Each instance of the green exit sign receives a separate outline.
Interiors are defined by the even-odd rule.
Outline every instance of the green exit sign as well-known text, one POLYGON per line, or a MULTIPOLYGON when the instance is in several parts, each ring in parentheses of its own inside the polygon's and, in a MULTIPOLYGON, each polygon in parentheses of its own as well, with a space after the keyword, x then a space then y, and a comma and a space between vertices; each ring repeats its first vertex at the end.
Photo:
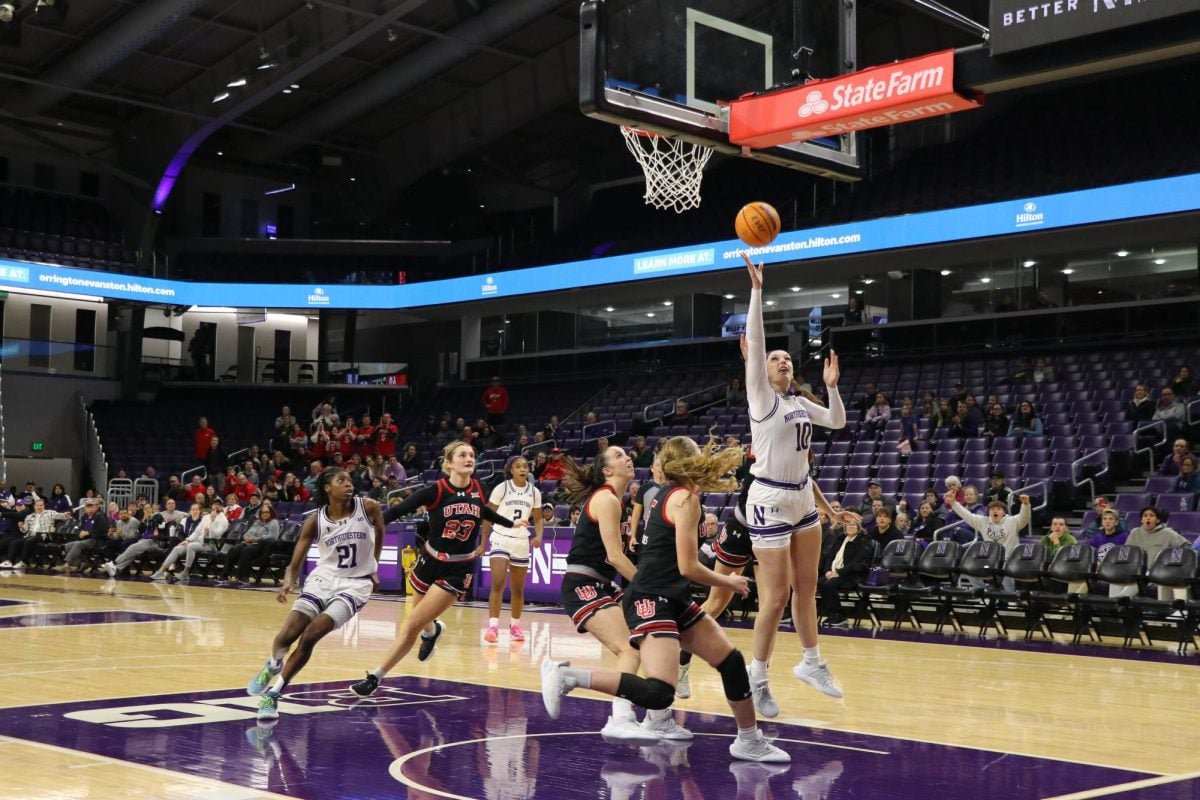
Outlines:
POLYGON ((36 452, 42 452, 44 449, 44 442, 31 442, 31 451, 36 452))

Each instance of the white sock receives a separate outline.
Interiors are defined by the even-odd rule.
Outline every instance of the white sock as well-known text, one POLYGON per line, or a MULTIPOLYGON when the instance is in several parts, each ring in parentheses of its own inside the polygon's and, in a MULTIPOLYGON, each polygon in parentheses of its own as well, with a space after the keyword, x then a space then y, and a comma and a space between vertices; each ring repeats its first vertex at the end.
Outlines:
POLYGON ((810 647, 803 648, 804 658, 804 665, 812 667, 818 667, 820 664, 820 653, 819 646, 810 647))
POLYGON ((421 634, 421 638, 426 639, 432 638, 437 632, 437 622, 435 621, 431 623, 433 627, 433 631, 422 630, 421 634))
POLYGON ((489 618, 489 627, 499 627, 499 618, 489 618))
POLYGON ((614 697, 612 703, 612 717, 616 719, 636 721, 636 715, 632 703, 624 698, 614 697))
POLYGON ((283 663, 282 658, 286 651, 283 653, 278 653, 272 656, 269 660, 270 671, 277 672, 282 668, 283 663))
POLYGON ((284 679, 281 675, 274 682, 269 690, 272 694, 278 695, 282 693, 282 691, 286 684, 284 679))
POLYGON ((752 677, 756 679, 766 679, 769 662, 763 661, 753 658, 750 665, 750 672, 752 677))
POLYGON ((510 625, 519 625, 520 621, 520 616, 514 616, 510 615, 510 625))
POLYGON ((654 721, 661 721, 661 720, 673 718, 674 710, 671 708, 657 710, 653 709, 648 709, 646 713, 647 718, 654 721))
POLYGON ((591 671, 589 670, 567 667, 562 667, 562 671, 567 678, 569 685, 573 688, 591 689, 591 671))
POLYGON ((753 741, 757 739, 759 735, 758 726, 756 724, 748 728, 738 728, 738 738, 747 741, 753 741))
POLYGON ((371 674, 381 681, 387 675, 387 670, 381 667, 373 670, 371 674))

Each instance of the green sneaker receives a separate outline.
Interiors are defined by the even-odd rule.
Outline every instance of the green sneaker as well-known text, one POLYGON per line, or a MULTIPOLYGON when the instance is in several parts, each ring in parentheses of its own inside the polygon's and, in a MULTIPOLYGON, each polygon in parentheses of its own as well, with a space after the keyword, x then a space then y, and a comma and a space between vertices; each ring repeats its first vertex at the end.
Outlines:
POLYGON ((277 720, 279 715, 278 708, 279 695, 269 691, 261 696, 258 705, 257 718, 260 722, 277 720))
POLYGON ((266 691, 270 684, 282 669, 282 661, 278 668, 273 668, 269 659, 260 672, 251 680, 247 686, 247 693, 252 696, 257 696, 261 695, 266 691))

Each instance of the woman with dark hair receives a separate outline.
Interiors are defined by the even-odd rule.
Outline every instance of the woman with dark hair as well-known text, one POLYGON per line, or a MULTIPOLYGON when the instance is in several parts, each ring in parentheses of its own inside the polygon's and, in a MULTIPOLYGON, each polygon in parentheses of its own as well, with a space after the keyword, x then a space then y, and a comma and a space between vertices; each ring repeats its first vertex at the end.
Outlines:
POLYGON ((511 520, 487 506, 483 487, 473 476, 476 460, 475 449, 460 440, 445 445, 441 467, 446 477, 417 491, 384 512, 385 523, 399 519, 423 507, 427 510, 430 529, 421 553, 409 576, 415 593, 397 637, 389 649, 380 666, 349 687, 358 696, 365 697, 374 693, 387 673, 407 655, 420 636, 418 660, 425 661, 432 655, 445 626, 438 617, 466 594, 470 586, 477 557, 477 542, 484 520, 512 529, 529 527, 528 519, 511 520))
POLYGON ((1007 436, 1041 436, 1044 432, 1043 423, 1034 411, 1032 403, 1026 400, 1020 402, 1011 420, 1007 436))
POLYGON ((982 436, 990 440, 997 436, 1004 436, 1008 435, 1010 421, 1005 413, 1002 404, 995 403, 990 406, 989 415, 985 418, 981 433, 982 436))
MULTIPOLYGON (((569 662, 545 660, 541 667, 543 700, 550 718, 558 718, 563 696, 576 688, 593 689, 650 709, 647 716, 668 711, 674 699, 681 645, 717 669, 739 730, 729 750, 736 759, 785 763, 791 756, 768 742, 758 728, 749 677, 744 659, 719 626, 691 599, 690 582, 728 588, 746 597, 750 589, 746 576, 721 575, 701 565, 697 558, 696 535, 702 514, 698 494, 707 491, 729 491, 735 484, 725 477, 743 460, 740 450, 717 451, 713 441, 703 451, 688 437, 672 437, 658 453, 668 485, 651 503, 638 565, 624 602, 623 628, 629 631, 628 642, 638 650, 647 678, 636 676, 636 654, 618 661, 618 670, 589 670, 570 667, 569 662)), ((633 468, 626 455, 610 450, 599 475, 594 471, 574 493, 588 493, 589 518, 598 512, 608 520, 609 532, 605 539, 611 561, 621 553, 612 544, 611 521, 616 513, 617 489, 608 478, 626 483, 633 468)), ((578 573, 570 595, 564 581, 564 599, 576 607, 572 618, 595 619, 598 608, 613 609, 611 579, 589 573, 578 573), (581 605, 602 590, 609 594, 581 605), (574 589, 594 589, 574 596, 574 589)), ((620 566, 626 570, 632 566, 624 559, 620 566)), ((620 631, 613 619, 613 633, 620 631)))
POLYGON ((484 635, 485 642, 494 643, 499 639, 499 619, 506 582, 511 586, 509 637, 514 641, 523 641, 525 637, 520 624, 524 601, 524 583, 530 560, 531 549, 540 548, 543 535, 543 523, 540 511, 542 500, 540 492, 529 479, 529 463, 523 456, 515 456, 509 459, 505 469, 506 480, 494 487, 487 506, 503 516, 534 522, 535 532, 531 542, 527 528, 514 529, 497 526, 493 527, 491 522, 484 520, 482 540, 476 555, 483 555, 484 548, 490 545, 490 562, 491 586, 489 596, 489 626, 484 635))
POLYGON ((403 451, 399 459, 399 462, 409 476, 415 475, 422 471, 422 464, 420 461, 416 444, 412 442, 408 442, 404 447, 403 451))
POLYGON ((745 390, 742 386, 740 378, 734 377, 728 382, 726 393, 726 405, 731 408, 735 408, 739 409, 746 404, 746 395, 745 390))
POLYGON ((72 502, 70 496, 66 493, 65 488, 62 483, 56 483, 52 488, 50 495, 46 500, 46 510, 58 513, 69 513, 72 509, 72 502))
MULTIPOLYGON (((378 587, 377 570, 383 541, 384 521, 379 504, 369 499, 355 497, 352 480, 346 470, 326 469, 318 478, 314 495, 319 510, 306 518, 276 598, 282 604, 295 587, 302 564, 314 542, 318 548, 318 564, 304 581, 303 590, 274 640, 268 660, 247 686, 248 695, 260 695, 258 720, 275 720, 278 716, 278 700, 285 687, 307 663, 317 642, 352 618, 368 601, 373 590, 378 587), (283 662, 294 642, 297 646, 283 662)), ((265 514, 272 517, 269 507, 265 514)))

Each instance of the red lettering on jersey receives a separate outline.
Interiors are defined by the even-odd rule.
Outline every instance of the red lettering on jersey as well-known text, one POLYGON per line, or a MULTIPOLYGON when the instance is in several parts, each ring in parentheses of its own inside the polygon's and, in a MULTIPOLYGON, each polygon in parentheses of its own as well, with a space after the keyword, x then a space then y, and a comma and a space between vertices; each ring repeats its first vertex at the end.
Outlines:
POLYGON ((649 619, 654 617, 655 613, 656 601, 648 598, 643 598, 636 601, 634 605, 637 616, 642 619, 649 619))
POLYGON ((598 594, 594 586, 580 586, 575 588, 575 592, 580 600, 585 602, 593 600, 598 596, 598 594))

